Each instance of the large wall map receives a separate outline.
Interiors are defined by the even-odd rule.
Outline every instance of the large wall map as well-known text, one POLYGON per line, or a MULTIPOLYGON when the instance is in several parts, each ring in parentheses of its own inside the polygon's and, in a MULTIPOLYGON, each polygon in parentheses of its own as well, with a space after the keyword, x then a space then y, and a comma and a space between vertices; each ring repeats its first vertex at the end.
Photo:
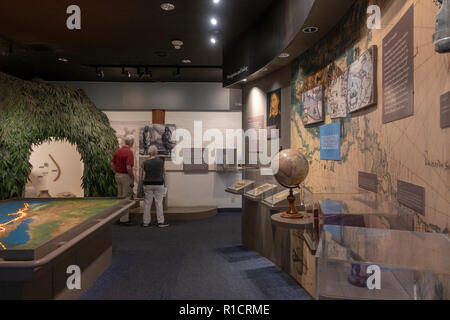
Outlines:
MULTIPOLYGON (((304 153, 311 162, 310 174, 305 184, 315 192, 358 192, 358 171, 376 173, 380 181, 378 192, 379 196, 396 203, 397 180, 407 181, 423 187, 427 190, 425 216, 417 215, 416 230, 448 233, 450 226, 450 173, 448 165, 436 166, 430 164, 439 163, 450 164, 450 129, 440 129, 439 109, 440 96, 450 90, 450 55, 440 55, 435 52, 431 39, 435 23, 435 18, 439 8, 437 3, 424 0, 415 1, 411 0, 400 1, 394 0, 357 0, 353 7, 337 26, 317 44, 294 61, 292 65, 291 130, 292 147, 304 153), (324 89, 324 119, 326 124, 332 123, 328 102, 329 89, 332 81, 343 75, 347 70, 375 45, 381 52, 383 39, 412 5, 414 5, 415 23, 414 29, 415 55, 414 60, 415 98, 415 116, 383 125, 382 120, 382 105, 378 103, 351 114, 342 119, 341 161, 320 161, 320 130, 318 126, 304 126, 302 117, 304 110, 302 102, 302 95, 312 89, 322 85, 324 89), (381 30, 369 30, 366 25, 367 17, 367 7, 374 3, 381 7, 383 17, 381 30)), ((382 64, 379 60, 376 66, 377 81, 374 85, 381 89, 382 64)), ((370 105, 372 100, 382 102, 382 90, 378 90, 377 97, 364 96, 366 101, 362 106, 370 105)), ((344 111, 335 104, 333 110, 337 116, 344 116, 344 111)))

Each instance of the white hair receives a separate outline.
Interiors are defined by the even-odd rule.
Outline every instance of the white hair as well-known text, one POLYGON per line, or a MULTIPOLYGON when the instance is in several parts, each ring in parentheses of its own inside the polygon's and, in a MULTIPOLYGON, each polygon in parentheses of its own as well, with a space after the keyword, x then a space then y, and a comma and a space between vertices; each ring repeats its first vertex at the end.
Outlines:
POLYGON ((157 156, 158 152, 158 148, 154 145, 151 145, 149 148, 148 152, 150 156, 157 156))
POLYGON ((125 139, 125 145, 131 146, 134 142, 134 137, 132 136, 127 136, 125 139))

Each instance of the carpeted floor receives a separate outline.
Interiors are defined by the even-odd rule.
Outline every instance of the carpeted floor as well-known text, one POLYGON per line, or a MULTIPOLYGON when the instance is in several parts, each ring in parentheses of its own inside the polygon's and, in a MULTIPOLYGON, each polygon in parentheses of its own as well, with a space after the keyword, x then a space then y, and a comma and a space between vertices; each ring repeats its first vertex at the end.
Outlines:
POLYGON ((237 213, 222 213, 215 217, 206 220, 172 223, 169 228, 161 229, 157 228, 125 227, 113 226, 113 263, 109 268, 82 297, 82 299, 152 299, 163 300, 168 299, 205 300, 240 299, 244 300, 275 299, 311 299, 293 279, 281 272, 269 261, 255 253, 240 246, 241 215, 237 213))

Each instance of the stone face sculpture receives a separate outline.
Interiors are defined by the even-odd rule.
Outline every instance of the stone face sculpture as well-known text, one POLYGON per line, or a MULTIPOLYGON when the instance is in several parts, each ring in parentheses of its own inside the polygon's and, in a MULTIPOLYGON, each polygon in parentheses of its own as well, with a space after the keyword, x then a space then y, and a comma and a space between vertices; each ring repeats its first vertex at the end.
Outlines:
POLYGON ((450 11, 449 4, 450 4, 449 0, 438 0, 442 5, 440 10, 437 15, 436 22, 436 32, 433 36, 433 44, 434 42, 436 52, 441 53, 446 53, 450 52, 450 11))

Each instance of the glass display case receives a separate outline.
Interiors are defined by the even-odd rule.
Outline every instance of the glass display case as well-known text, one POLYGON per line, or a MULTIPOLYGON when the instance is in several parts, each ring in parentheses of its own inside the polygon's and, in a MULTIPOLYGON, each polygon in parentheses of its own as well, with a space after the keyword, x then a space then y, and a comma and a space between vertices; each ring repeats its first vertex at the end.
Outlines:
POLYGON ((321 208, 321 225, 320 238, 315 256, 316 264, 316 298, 348 299, 421 300, 450 299, 450 240, 446 234, 432 233, 425 233, 418 223, 418 215, 400 205, 379 199, 376 194, 363 192, 359 194, 314 194, 314 200, 321 208), (373 286, 378 275, 373 273, 375 269, 379 269, 379 288, 373 286))
POLYGON ((255 181, 251 180, 243 180, 229 187, 225 190, 226 192, 238 195, 242 195, 247 191, 248 191, 252 188, 255 183, 255 181))
POLYGON ((278 188, 278 186, 274 184, 270 183, 258 182, 254 185, 257 186, 253 189, 246 192, 245 191, 244 197, 245 197, 250 200, 257 201, 262 201, 267 195, 271 193, 278 188))
POLYGON ((448 300, 450 296, 450 242, 448 236, 443 234, 414 232, 410 231, 348 226, 344 225, 328 225, 324 224, 321 236, 321 241, 316 254, 317 264, 317 298, 359 299, 448 300), (369 285, 375 282, 377 276, 379 281, 379 288, 374 288, 369 285), (378 275, 372 271, 377 268, 381 271, 378 275))
MULTIPOLYGON (((282 211, 287 209, 290 206, 287 199, 289 195, 290 190, 280 186, 277 188, 272 190, 272 191, 266 198, 262 200, 262 203, 268 207, 273 210, 278 210, 282 211)), ((296 199, 295 203, 296 207, 300 210, 304 208, 312 205, 313 201, 313 195, 308 188, 303 187, 293 189, 293 193, 296 199)))

